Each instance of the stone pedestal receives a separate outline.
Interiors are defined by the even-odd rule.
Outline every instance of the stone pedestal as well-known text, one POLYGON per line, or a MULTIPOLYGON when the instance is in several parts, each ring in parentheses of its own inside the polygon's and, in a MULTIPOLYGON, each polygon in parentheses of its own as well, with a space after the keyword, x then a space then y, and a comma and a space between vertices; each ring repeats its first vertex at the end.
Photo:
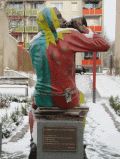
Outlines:
MULTIPOLYGON (((39 113, 36 113, 37 125, 37 159, 83 159, 84 157, 83 137, 84 126, 85 118, 85 114, 87 113, 81 113, 81 111, 79 109, 66 111, 64 110, 57 110, 53 109, 55 110, 40 110, 39 113)), ((86 112, 89 110, 83 109, 86 110, 82 112, 86 112)))
POLYGON ((1 151, 2 147, 2 124, 0 122, 0 156, 1 158, 1 153, 2 149, 1 151))

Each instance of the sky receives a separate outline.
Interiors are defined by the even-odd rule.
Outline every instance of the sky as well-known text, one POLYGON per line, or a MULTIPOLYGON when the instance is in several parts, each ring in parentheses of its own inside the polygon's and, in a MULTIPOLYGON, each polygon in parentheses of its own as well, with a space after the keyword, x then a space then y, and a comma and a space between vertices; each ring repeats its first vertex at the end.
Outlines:
POLYGON ((116 14, 116 0, 104 0, 104 33, 108 38, 110 41, 114 41, 115 39, 115 28, 116 14))

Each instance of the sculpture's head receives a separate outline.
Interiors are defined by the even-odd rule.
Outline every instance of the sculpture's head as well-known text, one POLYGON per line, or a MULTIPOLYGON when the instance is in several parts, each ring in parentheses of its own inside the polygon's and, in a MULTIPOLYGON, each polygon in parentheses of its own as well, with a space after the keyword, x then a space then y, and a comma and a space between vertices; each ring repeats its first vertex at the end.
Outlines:
POLYGON ((60 27, 60 24, 55 11, 54 8, 46 8, 44 9, 38 13, 37 20, 37 21, 40 31, 43 31, 45 33, 45 37, 46 35, 50 37, 49 35, 52 35, 50 36, 54 35, 54 37, 57 41, 58 37, 57 34, 56 29, 60 27))
POLYGON ((66 27, 67 22, 63 17, 60 11, 55 7, 54 10, 56 14, 59 21, 60 25, 61 28, 66 27))
POLYGON ((40 28, 40 30, 49 30, 49 29, 53 32, 58 28, 62 27, 66 22, 64 18, 62 16, 58 9, 54 7, 55 8, 47 8, 46 6, 46 8, 42 10, 42 11, 38 13, 37 20, 37 22, 40 28))
MULTIPOLYGON (((65 24, 63 23, 67 23, 66 22, 62 17, 61 13, 59 12, 57 8, 44 8, 43 10, 39 12, 37 17, 37 21, 39 28, 39 29, 43 34, 47 42, 47 46, 49 46, 50 43, 54 43, 55 44, 58 39, 63 39, 63 32, 57 32, 57 28, 63 27, 61 26, 65 24)), ((63 31, 66 32, 68 31, 63 31)))

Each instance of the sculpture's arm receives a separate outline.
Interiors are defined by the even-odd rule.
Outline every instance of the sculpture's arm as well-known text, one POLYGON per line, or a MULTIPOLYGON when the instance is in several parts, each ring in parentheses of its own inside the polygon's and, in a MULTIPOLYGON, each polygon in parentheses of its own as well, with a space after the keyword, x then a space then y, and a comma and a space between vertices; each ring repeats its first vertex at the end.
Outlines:
POLYGON ((107 51, 110 47, 109 43, 101 36, 97 34, 92 33, 94 34, 91 36, 88 35, 90 34, 86 34, 80 33, 77 31, 73 31, 70 38, 68 40, 69 48, 74 51, 77 52, 89 52, 87 51, 94 52, 103 52, 107 51))

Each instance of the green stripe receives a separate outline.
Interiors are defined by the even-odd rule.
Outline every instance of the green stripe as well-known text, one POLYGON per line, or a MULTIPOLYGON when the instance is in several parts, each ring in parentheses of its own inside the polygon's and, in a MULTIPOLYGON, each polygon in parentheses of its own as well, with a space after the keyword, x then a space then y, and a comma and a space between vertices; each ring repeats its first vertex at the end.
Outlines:
POLYGON ((52 97, 48 95, 42 95, 38 92, 42 92, 42 89, 44 92, 48 92, 51 93, 51 86, 50 71, 47 57, 46 50, 46 41, 44 33, 42 33, 42 35, 38 38, 34 40, 30 49, 30 53, 32 60, 33 65, 35 69, 37 77, 37 82, 35 88, 34 97, 35 95, 35 102, 37 106, 42 107, 51 107, 53 106, 52 97))

